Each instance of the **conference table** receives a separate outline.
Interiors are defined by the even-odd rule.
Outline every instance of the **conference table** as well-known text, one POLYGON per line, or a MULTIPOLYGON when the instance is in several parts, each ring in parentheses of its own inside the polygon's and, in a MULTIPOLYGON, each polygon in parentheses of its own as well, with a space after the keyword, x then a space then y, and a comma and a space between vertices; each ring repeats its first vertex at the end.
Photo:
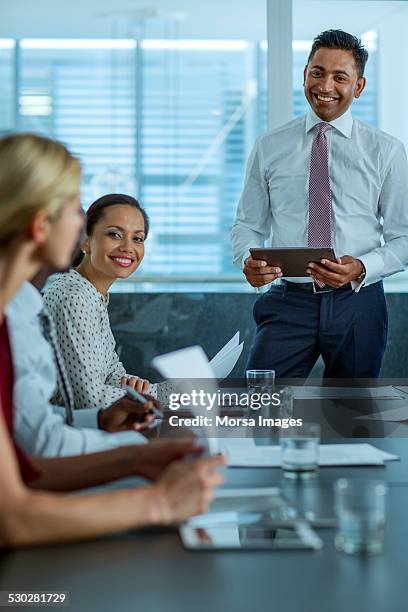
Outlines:
POLYGON ((404 437, 387 439, 356 439, 355 442, 368 442, 399 456, 401 460, 388 462, 384 467, 321 467, 316 481, 304 482, 283 480, 280 468, 229 468, 224 487, 280 486, 285 496, 302 511, 313 511, 317 517, 333 517, 333 482, 341 476, 382 479, 388 483, 387 515, 384 553, 375 557, 349 556, 334 549, 334 528, 318 529, 324 545, 319 551, 239 551, 196 552, 184 550, 176 529, 153 529, 131 532, 86 543, 2 553, 0 564, 0 590, 69 592, 68 608, 76 611, 119 612, 136 611, 147 612, 262 612, 273 610, 280 612, 316 611, 328 612, 400 612, 408 608, 407 581, 408 577, 408 444, 404 437))

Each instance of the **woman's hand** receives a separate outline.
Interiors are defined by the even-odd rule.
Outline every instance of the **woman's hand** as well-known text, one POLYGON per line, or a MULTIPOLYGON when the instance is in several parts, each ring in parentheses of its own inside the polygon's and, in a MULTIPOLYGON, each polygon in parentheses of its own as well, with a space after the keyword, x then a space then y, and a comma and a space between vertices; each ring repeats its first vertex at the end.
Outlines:
POLYGON ((192 436, 175 440, 157 440, 145 445, 135 445, 132 457, 131 457, 133 473, 142 476, 151 480, 156 480, 161 477, 168 466, 175 461, 183 459, 186 455, 190 457, 196 456, 198 458, 204 448, 197 443, 197 439, 192 436))
POLYGON ((194 515, 203 513, 207 510, 214 496, 214 488, 222 483, 225 478, 216 470, 226 464, 223 456, 219 455, 199 460, 193 463, 173 462, 165 471, 156 484, 152 486, 154 510, 157 522, 164 525, 174 524, 182 522, 194 515))
POLYGON ((147 393, 150 387, 150 383, 148 380, 140 378, 136 376, 123 376, 121 379, 121 386, 125 385, 132 388, 140 393, 147 393))

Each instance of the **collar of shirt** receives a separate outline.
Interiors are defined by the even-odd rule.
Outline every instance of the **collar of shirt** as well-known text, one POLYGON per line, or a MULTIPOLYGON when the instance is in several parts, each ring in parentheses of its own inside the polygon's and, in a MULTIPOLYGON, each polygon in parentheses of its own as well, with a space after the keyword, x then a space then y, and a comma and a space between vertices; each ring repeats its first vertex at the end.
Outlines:
MULTIPOLYGON (((42 297, 39 291, 30 283, 25 281, 10 303, 10 307, 15 311, 17 310, 20 316, 25 320, 29 320, 37 317, 42 310, 44 306, 42 297)), ((8 307, 6 307, 6 314, 7 316, 8 307)))
POLYGON ((109 303, 109 293, 106 297, 97 290, 95 286, 78 272, 74 269, 71 269, 68 273, 71 277, 75 279, 75 281, 80 283, 85 289, 94 295, 101 303, 107 307, 109 303))
MULTIPOLYGON (((353 125, 353 117, 349 108, 345 113, 336 119, 328 123, 335 128, 340 132, 347 138, 351 138, 352 129, 353 125)), ((322 122, 322 119, 317 116, 311 109, 306 116, 305 128, 306 134, 317 124, 322 122)))

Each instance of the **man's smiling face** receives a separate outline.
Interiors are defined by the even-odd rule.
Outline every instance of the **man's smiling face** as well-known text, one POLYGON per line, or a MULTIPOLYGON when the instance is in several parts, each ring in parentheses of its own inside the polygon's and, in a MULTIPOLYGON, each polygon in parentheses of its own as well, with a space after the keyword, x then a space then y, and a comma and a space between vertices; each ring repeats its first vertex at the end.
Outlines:
POLYGON ((329 122, 339 117, 347 111, 353 100, 361 95, 365 85, 365 78, 358 76, 355 60, 352 52, 347 50, 321 47, 315 52, 304 72, 304 85, 305 95, 312 109, 318 117, 324 121, 329 122))

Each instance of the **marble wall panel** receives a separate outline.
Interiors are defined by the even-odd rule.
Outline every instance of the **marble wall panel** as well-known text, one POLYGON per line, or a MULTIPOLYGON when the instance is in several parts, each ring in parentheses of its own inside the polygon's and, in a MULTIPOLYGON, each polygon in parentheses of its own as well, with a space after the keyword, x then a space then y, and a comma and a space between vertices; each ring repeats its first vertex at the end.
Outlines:
MULTIPOLYGON (((111 293, 109 309, 112 327, 117 343, 118 352, 128 372, 147 378, 152 381, 157 380, 157 376, 150 364, 153 356, 194 344, 201 345, 209 357, 213 356, 226 341, 239 329, 241 334, 241 339, 245 341, 244 350, 231 376, 238 377, 243 376, 246 361, 256 327, 252 317, 252 308, 257 298, 256 294, 234 293, 111 293)), ((387 294, 387 302, 389 310, 389 332, 387 348, 383 363, 382 376, 386 378, 408 378, 408 294, 387 294)), ((312 375, 317 376, 322 373, 322 364, 318 362, 312 375)))

